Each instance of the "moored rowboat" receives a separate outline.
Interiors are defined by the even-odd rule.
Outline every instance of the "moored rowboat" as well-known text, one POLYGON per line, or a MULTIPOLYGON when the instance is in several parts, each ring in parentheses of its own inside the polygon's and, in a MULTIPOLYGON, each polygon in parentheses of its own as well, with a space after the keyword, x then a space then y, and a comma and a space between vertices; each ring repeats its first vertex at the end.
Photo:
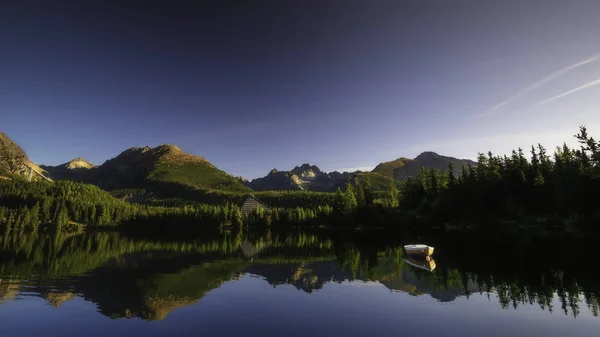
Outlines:
POLYGON ((423 244, 415 244, 411 245, 405 245, 404 248, 407 254, 409 255, 426 257, 432 255, 434 251, 434 248, 423 244))

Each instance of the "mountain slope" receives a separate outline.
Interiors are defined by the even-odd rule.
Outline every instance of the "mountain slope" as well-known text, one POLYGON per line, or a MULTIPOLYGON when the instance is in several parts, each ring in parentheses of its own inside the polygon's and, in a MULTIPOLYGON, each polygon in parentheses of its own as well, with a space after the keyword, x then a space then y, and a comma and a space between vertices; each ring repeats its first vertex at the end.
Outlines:
POLYGON ((22 169, 23 165, 28 159, 24 151, 15 143, 7 136, 3 133, 0 133, 0 172, 12 174, 18 174, 22 169))
POLYGON ((53 179, 62 180, 71 180, 80 181, 85 180, 85 176, 88 172, 88 171, 94 167, 94 165, 82 158, 76 158, 68 162, 57 166, 50 166, 40 165, 53 179))
POLYGON ((438 169, 441 171, 446 171, 451 162, 454 167, 455 173, 460 174, 462 166, 469 164, 473 166, 477 166, 477 163, 471 160, 465 159, 460 159, 440 155, 434 152, 423 152, 412 160, 404 158, 401 158, 394 161, 381 163, 373 171, 389 176, 390 170, 392 173, 392 177, 397 180, 405 180, 416 175, 418 171, 424 167, 428 169, 438 169))
POLYGON ((219 169, 202 157, 189 154, 184 152, 175 145, 161 145, 155 148, 145 147, 135 147, 125 150, 116 157, 108 160, 100 166, 94 167, 88 162, 80 158, 65 164, 54 167, 45 167, 55 175, 57 179, 75 180, 88 182, 110 190, 128 188, 144 188, 169 185, 176 185, 194 188, 235 190, 244 191, 249 189, 239 182, 232 176, 219 169))
POLYGON ((382 175, 389 177, 394 177, 394 170, 395 170, 404 166, 412 161, 412 159, 402 157, 393 161, 385 162, 381 163, 375 167, 372 171, 372 172, 381 174, 382 175))
POLYGON ((29 160, 25 152, 14 142, 7 136, 4 133, 0 132, 0 176, 7 175, 27 176, 28 168, 31 168, 35 173, 31 175, 32 180, 37 180, 42 179, 47 180, 47 172, 29 160))

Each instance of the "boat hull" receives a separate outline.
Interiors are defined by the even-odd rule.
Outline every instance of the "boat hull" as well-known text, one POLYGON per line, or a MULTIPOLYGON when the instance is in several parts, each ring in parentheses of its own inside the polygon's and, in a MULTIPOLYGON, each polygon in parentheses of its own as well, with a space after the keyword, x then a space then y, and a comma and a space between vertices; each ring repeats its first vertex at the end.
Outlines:
POLYGON ((422 246, 408 245, 404 247, 406 252, 409 256, 418 256, 425 257, 433 255, 434 251, 434 248, 429 246, 422 246))

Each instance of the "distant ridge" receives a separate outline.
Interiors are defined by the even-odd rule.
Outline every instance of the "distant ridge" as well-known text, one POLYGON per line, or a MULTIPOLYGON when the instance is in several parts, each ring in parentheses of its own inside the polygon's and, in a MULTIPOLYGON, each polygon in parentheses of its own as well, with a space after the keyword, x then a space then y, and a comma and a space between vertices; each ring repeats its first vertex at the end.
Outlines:
POLYGON ((380 163, 372 172, 375 172, 402 181, 414 176, 424 167, 428 169, 437 169, 441 171, 446 171, 451 162, 457 175, 460 173, 462 166, 468 165, 477 166, 477 162, 467 159, 458 159, 453 157, 443 156, 431 151, 427 151, 423 152, 413 159, 408 159, 403 157, 393 161, 380 163))
POLYGON ((153 148, 149 146, 129 148, 98 166, 80 157, 63 164, 55 166, 38 166, 30 162, 23 150, 3 133, 0 133, 0 173, 24 175, 27 171, 26 164, 37 173, 37 178, 80 181, 94 184, 109 190, 142 189, 154 189, 171 190, 169 197, 176 198, 183 188, 248 192, 252 190, 260 191, 275 190, 298 190, 324 192, 332 192, 348 183, 356 184, 360 180, 368 179, 375 190, 385 190, 396 181, 402 181, 415 176, 421 168, 446 170, 451 162, 458 175, 463 165, 477 166, 477 163, 471 160, 444 156, 431 151, 423 152, 413 159, 402 157, 395 160, 381 163, 370 172, 324 172, 317 166, 306 163, 295 167, 289 171, 272 170, 264 177, 249 181, 241 177, 234 177, 219 169, 203 157, 190 154, 173 144, 163 144, 153 148))
POLYGON ((336 171, 328 173, 322 171, 319 167, 306 163, 295 167, 289 171, 279 171, 276 169, 271 170, 266 177, 258 178, 246 183, 246 185, 257 191, 276 190, 300 190, 322 192, 334 192, 339 188, 343 188, 347 182, 356 183, 357 180, 369 178, 373 182, 376 189, 386 189, 393 183, 392 179, 370 172, 345 172, 341 173, 336 171))
POLYGON ((295 167, 289 171, 279 171, 276 169, 271 170, 267 176, 250 181, 247 185, 253 189, 258 191, 273 190, 300 190, 323 191, 328 191, 335 190, 337 186, 336 182, 328 174, 323 172, 316 166, 307 163, 295 167))

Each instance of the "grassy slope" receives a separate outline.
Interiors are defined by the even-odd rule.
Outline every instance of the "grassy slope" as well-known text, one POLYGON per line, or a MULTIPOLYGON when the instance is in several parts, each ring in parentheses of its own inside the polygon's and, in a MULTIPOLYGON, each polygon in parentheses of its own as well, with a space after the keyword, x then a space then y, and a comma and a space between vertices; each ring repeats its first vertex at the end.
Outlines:
POLYGON ((361 181, 359 180, 369 179, 370 185, 373 191, 385 191, 389 190, 390 184, 394 184, 398 187, 400 187, 401 183, 395 180, 388 176, 383 175, 378 173, 370 172, 361 172, 363 173, 358 173, 355 177, 356 180, 361 181))
POLYGON ((211 165, 209 162, 201 163, 174 165, 163 163, 159 163, 151 169, 147 177, 148 180, 179 184, 196 188, 229 190, 232 191, 250 191, 250 189, 239 182, 233 177, 211 165))
POLYGON ((393 161, 385 162, 381 163, 374 168, 372 172, 375 173, 391 178, 394 177, 394 171, 399 168, 404 166, 414 160, 406 158, 400 158, 393 161))

